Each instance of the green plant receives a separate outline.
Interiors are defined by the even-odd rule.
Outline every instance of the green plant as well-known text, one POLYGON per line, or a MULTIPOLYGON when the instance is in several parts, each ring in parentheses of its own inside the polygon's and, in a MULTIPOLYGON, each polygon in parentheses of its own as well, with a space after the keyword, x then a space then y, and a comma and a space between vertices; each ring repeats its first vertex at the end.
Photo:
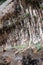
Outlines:
POLYGON ((37 50, 39 50, 43 47, 42 46, 39 41, 36 45, 37 50))

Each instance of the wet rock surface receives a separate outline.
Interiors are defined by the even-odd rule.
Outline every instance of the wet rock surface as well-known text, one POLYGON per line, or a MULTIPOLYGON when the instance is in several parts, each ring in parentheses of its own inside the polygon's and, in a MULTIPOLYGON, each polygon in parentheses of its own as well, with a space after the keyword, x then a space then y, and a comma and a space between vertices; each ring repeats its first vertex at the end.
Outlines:
POLYGON ((11 52, 5 52, 0 55, 0 65, 3 65, 4 64, 4 65, 19 65, 20 64, 20 65, 43 65, 43 59, 42 59, 43 58, 43 53, 42 52, 43 52, 43 49, 39 51, 39 53, 33 53, 33 51, 29 49, 24 52, 20 54, 19 53, 15 55, 15 52, 13 51, 12 53, 11 52), (42 55, 40 55, 40 51, 42 55), (42 51, 42 52, 41 51, 42 51))
POLYGON ((2 23, 2 25, 1 24, 0 27, 0 46, 2 47, 1 51, 2 49, 2 52, 0 52, 0 65, 43 65, 43 49, 40 47, 43 47, 42 45, 40 45, 42 43, 43 45, 43 43, 42 41, 41 43, 41 39, 43 41, 43 19, 42 20, 43 16, 42 10, 40 10, 40 8, 39 4, 41 1, 38 2, 37 0, 35 1, 33 0, 32 4, 30 1, 30 0, 25 1, 27 0, 13 0, 12 4, 11 2, 9 6, 7 6, 7 8, 5 8, 3 12, 5 15, 4 14, 5 18, 4 16, 1 21, 2 23), (21 45, 25 45, 27 47, 36 48, 38 46, 37 50, 39 50, 35 53, 33 53, 33 48, 32 50, 30 49, 27 50, 22 53, 19 52, 21 52, 19 48, 16 49, 15 46, 19 46, 20 48, 21 45), (1 25, 2 26, 2 30, 1 27, 1 25), (14 3, 14 7, 13 5, 14 3), (6 9, 8 8, 8 10, 6 9), (36 44, 40 44, 38 45, 36 44), (37 8, 34 8, 35 7, 37 8))

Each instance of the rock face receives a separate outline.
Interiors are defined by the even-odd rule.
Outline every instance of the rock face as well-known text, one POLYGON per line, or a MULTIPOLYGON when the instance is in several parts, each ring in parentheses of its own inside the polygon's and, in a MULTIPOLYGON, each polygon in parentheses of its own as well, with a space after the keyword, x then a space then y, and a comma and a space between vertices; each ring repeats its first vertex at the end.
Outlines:
POLYGON ((36 65, 34 64, 39 65, 43 65, 42 63, 43 61, 40 55, 40 51, 42 53, 41 51, 43 51, 43 49, 40 50, 39 53, 33 53, 33 50, 31 49, 27 49, 29 50, 25 50, 24 52, 16 54, 15 53, 14 51, 10 52, 6 52, 2 54, 1 53, 0 60, 0 64, 3 65, 3 64, 6 65, 36 65))
POLYGON ((40 4, 42 3, 41 0, 8 0, 0 6, 0 49, 1 47, 0 52, 0 65, 43 65, 42 61, 43 63, 43 48, 41 51, 40 48, 43 47, 43 45, 39 44, 42 43, 43 43, 43 11, 42 13, 43 10, 40 9, 40 4), (33 49, 27 49, 29 50, 24 51, 23 45, 24 46, 26 47, 26 50, 28 47, 31 48, 29 47, 34 48, 35 48, 35 52, 36 50, 37 45, 38 43, 38 48, 39 48, 37 53, 33 52, 33 49), (22 47, 23 50, 21 50, 22 47), (4 52, 1 52, 2 51, 4 52))
MULTIPOLYGON (((29 1, 27 0, 28 1, 24 0, 17 1, 19 0, 14 1, 16 0, 13 1, 11 0, 5 8, 2 8, 4 9, 0 12, 1 14, 0 15, 0 21, 2 24, 0 27, 0 32, 1 30, 0 35, 1 33, 0 38, 0 43, 2 46, 2 43, 5 48, 5 43, 7 47, 8 45, 12 46, 23 45, 23 44, 28 46, 29 44, 29 48, 31 46, 30 43, 34 43, 34 45, 37 45, 35 44, 41 41, 39 40, 43 40, 43 27, 42 23, 43 19, 42 20, 43 16, 42 14, 43 14, 42 10, 40 10, 40 8, 38 6, 35 8, 32 7, 32 4, 27 4, 27 5, 25 4, 29 1), (2 29, 1 27, 2 25, 2 29), (3 13, 1 13, 1 12, 2 12, 3 13)), ((35 3, 39 1, 37 1, 35 2, 34 0, 35 3)), ((29 3, 31 3, 30 0, 29 3)), ((35 5, 37 5, 36 3, 35 5)), ((1 6, 0 5, 0 7, 1 7, 1 6)))
POLYGON ((6 58, 3 57, 1 58, 0 59, 0 65, 10 65, 11 59, 8 57, 4 57, 6 58))

